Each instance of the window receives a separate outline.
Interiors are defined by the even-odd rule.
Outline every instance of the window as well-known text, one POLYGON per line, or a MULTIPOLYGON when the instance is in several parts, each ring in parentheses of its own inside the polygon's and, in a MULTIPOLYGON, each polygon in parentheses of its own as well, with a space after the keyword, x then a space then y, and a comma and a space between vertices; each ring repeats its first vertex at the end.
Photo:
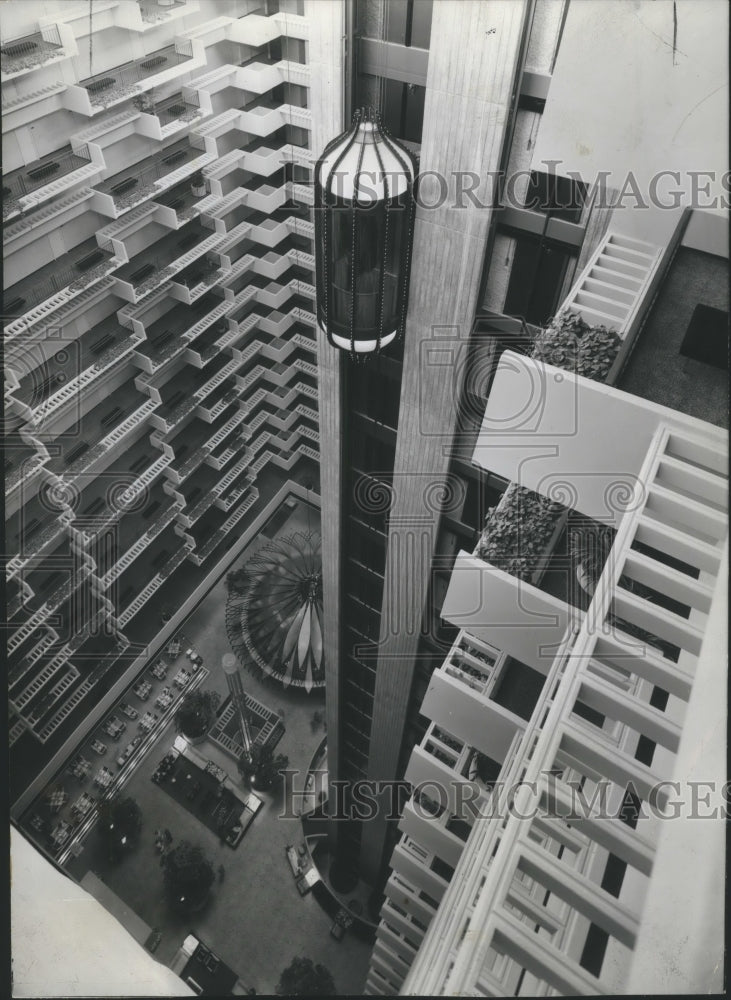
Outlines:
POLYGON ((350 624, 361 634, 366 636, 373 642, 378 641, 380 628, 380 611, 369 608, 355 596, 350 594, 345 597, 345 623, 350 624))
POLYGON ((386 41, 408 46, 429 49, 433 9, 433 0, 389 0, 387 6, 386 41))
POLYGON ((559 304, 559 298, 569 262, 575 257, 576 250, 570 251, 559 244, 531 234, 523 233, 516 236, 515 249, 508 288, 503 311, 508 315, 520 317, 529 323, 541 326, 554 316, 559 304))
POLYGON ((377 362, 373 365, 364 365, 353 372, 349 372, 348 391, 353 411, 364 414, 372 420, 376 420, 395 430, 397 426, 399 406, 399 383, 397 378, 392 378, 390 372, 377 362))
POLYGON ((551 173, 532 171, 526 194, 525 205, 527 209, 544 213, 548 216, 575 223, 579 223, 587 189, 585 184, 570 178, 551 173))
POLYGON ((385 125, 395 137, 413 143, 420 144, 422 136, 425 98, 425 87, 416 84, 387 79, 385 85, 383 117, 385 125))
POLYGON ((372 699, 375 687, 375 667, 370 667, 360 662, 358 658, 350 655, 346 657, 346 666, 347 674, 345 680, 348 688, 354 688, 368 696, 368 700, 367 707, 370 708, 370 700, 372 699))

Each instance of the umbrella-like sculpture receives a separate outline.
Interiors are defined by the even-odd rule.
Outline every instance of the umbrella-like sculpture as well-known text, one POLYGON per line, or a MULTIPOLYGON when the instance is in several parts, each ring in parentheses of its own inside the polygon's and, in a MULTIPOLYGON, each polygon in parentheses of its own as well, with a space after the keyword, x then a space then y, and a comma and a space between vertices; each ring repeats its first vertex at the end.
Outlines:
POLYGON ((315 532, 299 532, 277 539, 263 547, 246 563, 246 584, 239 596, 230 600, 227 618, 230 634, 232 620, 236 622, 237 637, 231 636, 233 648, 238 646, 244 660, 249 656, 264 674, 278 680, 286 687, 298 687, 308 691, 323 686, 325 680, 322 631, 322 575, 320 534, 315 532))

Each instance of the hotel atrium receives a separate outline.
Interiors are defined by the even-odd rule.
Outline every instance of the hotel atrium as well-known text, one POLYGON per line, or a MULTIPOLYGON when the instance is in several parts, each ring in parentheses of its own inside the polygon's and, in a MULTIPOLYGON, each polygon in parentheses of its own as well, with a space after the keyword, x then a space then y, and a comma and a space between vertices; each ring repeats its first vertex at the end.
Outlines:
POLYGON ((724 979, 728 519, 728 6, 716 0, 60 0, 6 0, 0 6, 3 149, 3 312, 5 367, 5 549, 14 996, 329 995, 520 996, 722 992, 724 979))

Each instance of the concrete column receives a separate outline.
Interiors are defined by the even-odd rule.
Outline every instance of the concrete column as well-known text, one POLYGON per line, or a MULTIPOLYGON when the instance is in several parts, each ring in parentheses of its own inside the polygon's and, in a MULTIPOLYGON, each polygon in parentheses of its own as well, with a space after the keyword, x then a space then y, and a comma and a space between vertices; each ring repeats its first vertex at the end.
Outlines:
POLYGON ((226 653, 222 658, 222 668, 225 675, 232 702, 236 712, 240 735, 246 756, 250 761, 252 742, 251 731, 245 693, 237 659, 233 653, 226 653))
MULTIPOLYGON (((331 347, 318 325, 318 369, 319 396, 321 515, 323 593, 323 643, 326 667, 326 711, 329 779, 339 778, 339 706, 341 566, 342 422, 342 364, 340 352, 331 347)), ((317 159, 327 143, 345 129, 343 99, 344 51, 343 44, 344 22, 344 4, 339 0, 308 0, 305 11, 310 23, 309 64, 311 71, 310 104, 312 112, 312 150, 317 159)), ((334 844, 338 825, 333 822, 331 833, 334 844)))
MULTIPOLYGON (((368 775, 375 780, 395 778, 408 705, 418 641, 441 513, 438 485, 447 478, 467 343, 475 311, 496 184, 490 173, 497 172, 511 112, 522 42, 530 6, 528 0, 466 0, 462 3, 434 3, 421 152, 420 205, 417 209, 394 478, 395 497, 391 517, 368 775), (471 171, 467 180, 459 171, 471 171), (474 199, 464 192, 473 189, 474 199)), ((382 814, 364 829, 361 863, 362 877, 377 879, 383 858, 386 819, 382 814)))

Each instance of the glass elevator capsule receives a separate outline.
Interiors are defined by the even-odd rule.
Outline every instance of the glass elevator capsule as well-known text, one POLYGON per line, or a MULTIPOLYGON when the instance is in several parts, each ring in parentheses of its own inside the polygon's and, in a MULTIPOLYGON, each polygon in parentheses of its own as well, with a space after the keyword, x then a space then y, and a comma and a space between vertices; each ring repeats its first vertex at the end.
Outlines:
POLYGON ((386 132, 378 115, 367 109, 355 112, 350 129, 327 144, 315 168, 315 219, 318 322, 332 345, 362 355, 378 352, 403 333, 406 316, 415 204, 416 162, 412 154, 386 132))

